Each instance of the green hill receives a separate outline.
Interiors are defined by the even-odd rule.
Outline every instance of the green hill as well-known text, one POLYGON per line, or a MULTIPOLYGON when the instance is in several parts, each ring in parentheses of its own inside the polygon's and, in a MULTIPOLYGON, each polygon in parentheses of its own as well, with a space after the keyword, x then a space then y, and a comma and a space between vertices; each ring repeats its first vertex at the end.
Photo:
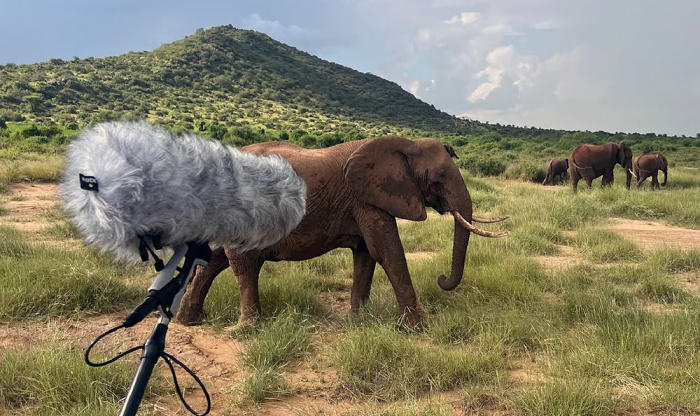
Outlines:
POLYGON ((12 121, 83 125, 97 121, 122 118, 143 118, 175 128, 216 131, 221 128, 249 127, 293 131, 297 129, 319 133, 355 130, 360 135, 391 133, 418 135, 433 133, 448 134, 468 134, 486 130, 484 125, 451 116, 416 98, 393 82, 326 61, 276 41, 262 33, 222 26, 204 30, 149 52, 132 52, 116 57, 76 59, 69 61, 55 59, 38 64, 0 66, 0 118, 12 121))
POLYGON ((222 26, 204 30, 149 52, 132 52, 116 57, 64 60, 56 59, 37 64, 0 66, 0 162, 0 178, 52 177, 56 174, 22 174, 18 162, 3 162, 21 159, 29 161, 52 154, 60 159, 66 144, 83 127, 99 121, 119 119, 145 119, 173 130, 189 130, 236 146, 271 140, 290 140, 304 147, 324 147, 359 138, 393 134, 409 137, 433 136, 452 144, 460 156, 459 165, 475 174, 535 180, 542 180, 544 163, 551 158, 567 156, 578 144, 627 141, 635 155, 647 152, 663 152, 675 163, 697 167, 700 159, 700 139, 662 135, 569 131, 484 123, 457 118, 419 100, 395 83, 321 59, 276 41, 261 33, 222 26))

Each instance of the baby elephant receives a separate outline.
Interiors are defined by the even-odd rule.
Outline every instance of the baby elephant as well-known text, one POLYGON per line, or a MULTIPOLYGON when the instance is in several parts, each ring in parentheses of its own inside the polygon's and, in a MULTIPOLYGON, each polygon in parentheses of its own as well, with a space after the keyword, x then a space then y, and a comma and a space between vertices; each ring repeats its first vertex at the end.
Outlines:
POLYGON ((650 187, 660 189, 659 185, 665 186, 667 182, 668 166, 667 158, 662 155, 657 153, 655 154, 646 154, 636 157, 633 163, 633 169, 637 179, 636 186, 638 189, 649 176, 653 179, 650 187), (658 177, 658 171, 661 170, 664 174, 664 179, 663 183, 659 184, 658 177))
POLYGON ((542 184, 542 185, 546 185, 549 183, 554 183, 555 177, 559 177, 562 181, 566 178, 569 166, 569 162, 568 157, 564 159, 552 159, 549 163, 546 176, 542 184))

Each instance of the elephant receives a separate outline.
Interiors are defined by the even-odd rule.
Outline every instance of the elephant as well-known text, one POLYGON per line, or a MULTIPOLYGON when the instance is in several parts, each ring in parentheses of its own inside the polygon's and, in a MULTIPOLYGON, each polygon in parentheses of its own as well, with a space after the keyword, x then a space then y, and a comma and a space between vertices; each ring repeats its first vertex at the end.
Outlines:
POLYGON ((445 149, 452 158, 454 158, 459 159, 459 158, 454 149, 451 145, 445 144, 444 145, 445 149))
POLYGON ((353 281, 351 289, 351 310, 355 311, 368 300, 376 262, 382 266, 391 283, 404 323, 411 328, 421 328, 426 324, 411 281, 395 218, 422 222, 427 218, 426 207, 431 207, 441 214, 450 213, 454 219, 454 236, 450 277, 440 275, 437 282, 443 290, 454 290, 462 280, 470 233, 488 237, 504 237, 508 232, 495 233, 477 228, 472 222, 498 222, 508 217, 488 219, 473 216, 471 198, 460 171, 443 145, 436 139, 411 140, 399 137, 381 137, 348 142, 322 149, 305 149, 286 142, 269 142, 242 147, 242 151, 260 155, 278 155, 288 161, 307 186, 306 212, 301 222, 287 237, 265 249, 240 252, 224 247, 215 249, 208 265, 199 267, 183 299, 178 318, 182 323, 193 324, 202 320, 204 299, 215 277, 230 265, 239 283, 241 300, 239 325, 252 325, 258 320, 261 310, 258 289, 259 274, 265 261, 297 261, 311 259, 337 248, 351 248, 353 259, 353 281))
POLYGON ((549 163, 546 176, 542 184, 543 185, 550 183, 554 183, 556 177, 558 177, 563 181, 567 174, 569 167, 569 158, 563 159, 552 159, 549 163))
POLYGON ((624 142, 616 143, 609 142, 601 145, 583 144, 576 147, 569 157, 570 173, 572 188, 575 194, 577 191, 577 185, 580 179, 584 179, 587 185, 587 189, 591 190, 592 182, 595 178, 602 176, 602 186, 608 186, 613 184, 614 180, 613 170, 616 164, 620 164, 626 171, 627 176, 626 181, 626 188, 630 189, 631 178, 633 174, 631 170, 632 164, 632 154, 631 150, 624 142))
POLYGON ((633 171, 637 177, 636 187, 639 188, 646 179, 650 176, 652 177, 651 189, 660 189, 659 185, 664 186, 667 184, 668 167, 668 162, 665 156, 657 153, 655 154, 643 154, 634 159, 633 166, 633 171), (660 169, 664 174, 664 179, 663 183, 659 184, 658 177, 658 172, 660 169))

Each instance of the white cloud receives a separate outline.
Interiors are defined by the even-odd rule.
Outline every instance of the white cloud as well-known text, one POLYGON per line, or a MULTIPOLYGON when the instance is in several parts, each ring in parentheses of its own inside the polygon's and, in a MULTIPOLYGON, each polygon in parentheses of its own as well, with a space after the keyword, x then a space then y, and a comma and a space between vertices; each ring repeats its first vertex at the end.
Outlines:
POLYGON ((314 38, 318 36, 314 31, 294 24, 286 26, 277 20, 267 20, 263 18, 257 12, 241 20, 243 28, 250 29, 262 32, 280 41, 289 41, 293 39, 307 39, 314 38))
POLYGON ((449 20, 445 22, 448 24, 456 24, 469 25, 481 20, 482 14, 477 12, 464 12, 458 16, 454 16, 449 20))
POLYGON ((420 87, 420 81, 416 80, 415 80, 410 83, 409 91, 414 95, 416 95, 420 87))

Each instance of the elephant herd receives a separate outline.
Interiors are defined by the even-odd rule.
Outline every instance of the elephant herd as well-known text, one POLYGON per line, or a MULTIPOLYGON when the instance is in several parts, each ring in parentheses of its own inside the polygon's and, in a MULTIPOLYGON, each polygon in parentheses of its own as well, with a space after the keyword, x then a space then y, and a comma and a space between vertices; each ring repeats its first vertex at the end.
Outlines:
POLYGON ((667 184, 668 164, 667 158, 660 154, 644 154, 634 159, 631 150, 623 141, 619 143, 606 143, 601 145, 583 144, 574 149, 569 158, 561 159, 552 159, 549 163, 543 185, 554 182, 556 177, 563 180, 569 171, 573 192, 576 193, 578 182, 583 179, 590 191, 594 179, 602 176, 602 186, 612 185, 614 181, 613 171, 616 164, 620 164, 626 171, 626 188, 630 188, 632 175, 636 178, 636 185, 638 189, 647 178, 652 177, 651 189, 659 189, 667 184), (658 177, 659 170, 664 173, 664 182, 659 184, 658 177))
MULTIPOLYGON (((412 328, 422 328, 426 323, 414 291, 397 225, 397 218, 423 222, 427 217, 426 208, 431 207, 440 214, 450 214, 455 220, 450 274, 438 276, 437 283, 444 290, 454 290, 461 283, 471 234, 494 238, 506 236, 507 232, 490 232, 476 227, 473 223, 490 223, 502 221, 508 217, 489 219, 473 215, 471 198, 459 168, 454 162, 454 149, 434 139, 411 140, 398 137, 379 137, 349 142, 323 149, 305 149, 287 142, 272 142, 255 144, 239 149, 252 154, 283 158, 291 164, 295 171, 306 183, 306 212, 300 224, 287 236, 270 247, 243 252, 238 252, 225 246, 214 249, 209 265, 199 267, 183 299, 178 318, 182 323, 193 324, 201 321, 204 315, 204 301, 215 278, 228 267, 233 268, 240 290, 240 312, 239 325, 247 326, 256 323, 261 313, 258 280, 265 261, 299 261, 314 258, 337 248, 348 248, 352 251, 353 267, 350 306, 353 312, 369 299, 376 264, 383 268, 393 288, 403 323, 412 328)), ((627 171, 627 188, 634 168, 638 187, 648 176, 652 176, 652 186, 658 186, 657 171, 667 172, 666 159, 660 155, 644 155, 632 161, 632 153, 624 143, 610 143, 603 145, 580 145, 567 160, 551 162, 545 183, 570 171, 574 191, 579 180, 584 179, 590 189, 593 179, 603 175, 603 185, 613 184, 613 167, 619 162, 627 171)))

